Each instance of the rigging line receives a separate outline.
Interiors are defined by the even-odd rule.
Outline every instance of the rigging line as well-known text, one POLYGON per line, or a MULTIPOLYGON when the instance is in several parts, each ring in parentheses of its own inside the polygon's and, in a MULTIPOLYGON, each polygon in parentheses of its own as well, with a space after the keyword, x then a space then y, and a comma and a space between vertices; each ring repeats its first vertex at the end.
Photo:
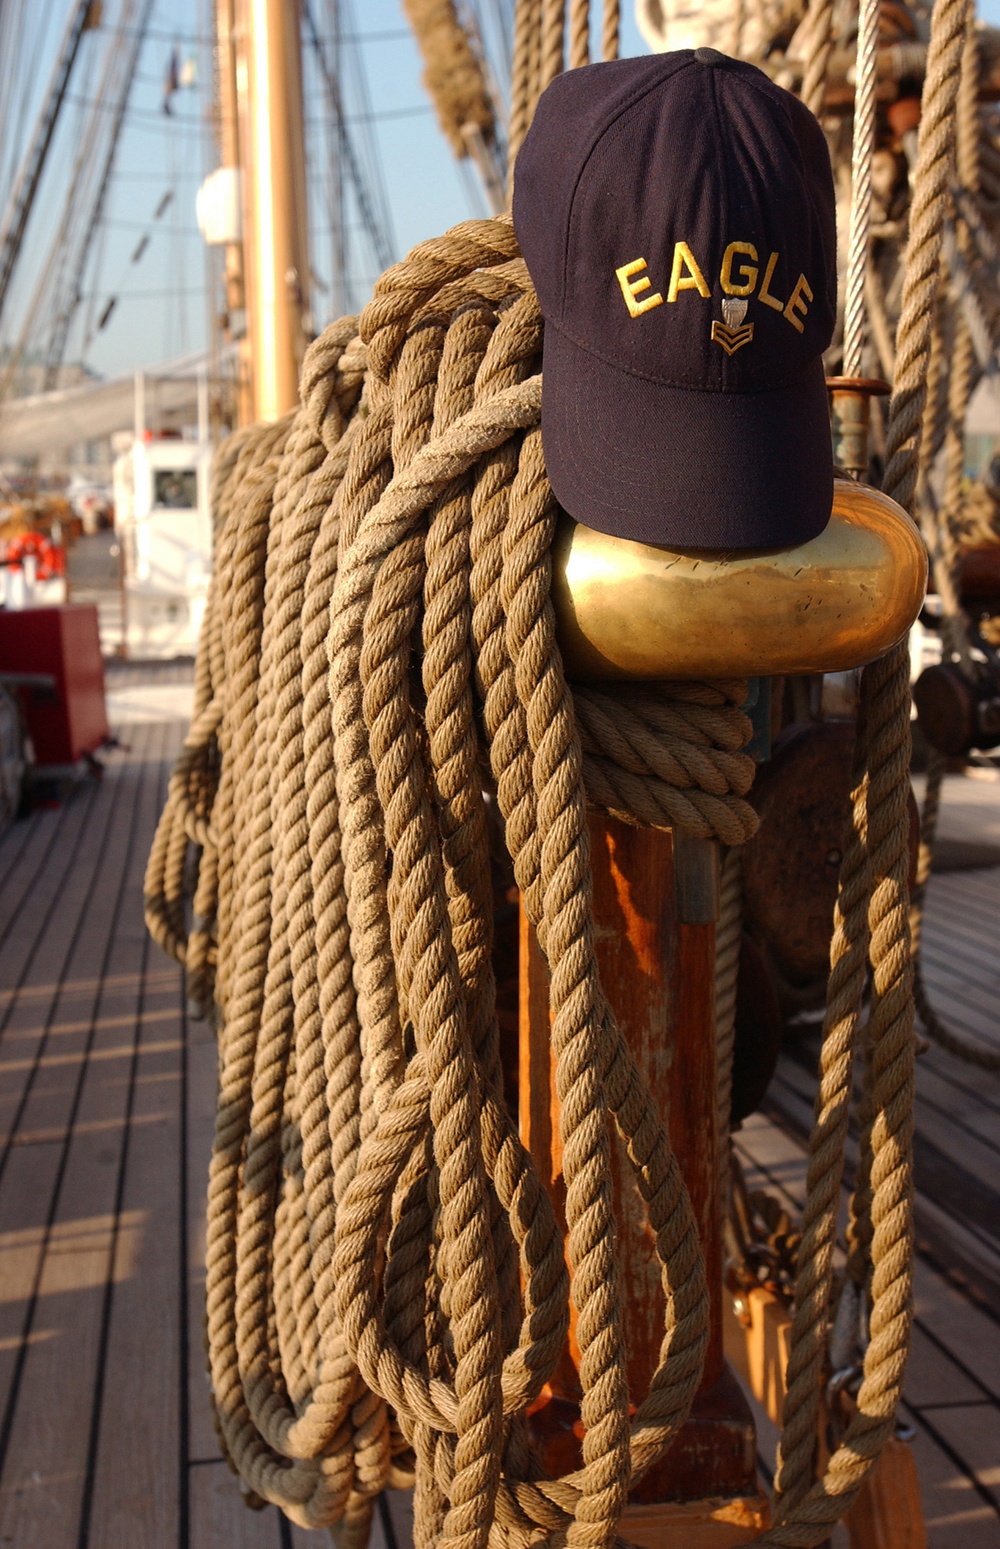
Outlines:
POLYGON ((82 298, 81 289, 83 276, 92 248, 95 236, 103 215, 121 132, 124 123, 139 56, 144 39, 144 28, 151 14, 155 0, 145 0, 127 62, 96 196, 92 204, 89 219, 78 251, 68 298, 58 316, 52 331, 45 367, 45 388, 54 386, 59 367, 64 359, 69 332, 82 298))
MULTIPOLYGON (((391 28, 378 30, 343 33, 338 36, 341 44, 365 44, 401 41, 410 39, 412 35, 409 28, 391 28)), ((214 48, 218 40, 212 35, 195 33, 177 33, 154 29, 149 29, 146 34, 147 40, 168 42, 179 47, 187 45, 214 48)), ((125 37, 131 35, 131 29, 102 25, 92 30, 102 33, 125 37)), ((334 42, 332 36, 321 34, 323 43, 334 42)))
MULTIPOLYGON (((331 276, 331 310, 334 319, 354 310, 352 305, 353 295, 348 279, 348 266, 344 179, 341 159, 335 148, 335 136, 339 132, 336 123, 330 125, 332 133, 327 135, 327 153, 324 160, 327 175, 323 180, 323 190, 329 217, 329 233, 331 276)), ((339 0, 326 0, 326 19, 330 28, 334 61, 340 63, 343 42, 339 0)))
MULTIPOLYGON (((202 114, 167 114, 152 109, 132 108, 128 111, 130 120, 142 120, 158 127, 165 125, 173 129, 180 128, 189 138, 194 131, 200 136, 204 128, 202 114)), ((382 109, 342 116, 343 125, 349 126, 413 117, 430 115, 434 112, 431 104, 419 103, 396 109, 382 109)), ((114 106, 97 99, 89 99, 69 94, 66 100, 101 112, 114 112, 114 106)), ((308 125, 322 125, 327 121, 321 116, 311 116, 305 120, 308 125)))
MULTIPOLYGON (((79 209, 85 196, 93 166, 91 151, 91 137, 81 132, 78 136, 78 147, 71 172, 69 190, 54 240, 50 245, 45 261, 23 318, 18 338, 5 363, 5 369, 0 384, 0 402, 5 398, 16 378, 35 319, 41 314, 43 297, 57 285, 66 268, 65 254, 79 209)), ((103 72, 102 90, 109 89, 119 57, 111 50, 103 72)), ((124 0, 130 15, 138 0, 124 0)), ((92 127, 95 138, 99 132, 97 119, 92 127)))
POLYGON ((502 0, 465 0, 475 18, 488 56, 495 51, 497 57, 496 79, 507 89, 503 92, 504 110, 503 117, 507 117, 512 61, 513 13, 511 7, 504 4, 502 0))
MULTIPOLYGON (((201 113, 183 114, 172 112, 168 114, 160 110, 133 107, 129 111, 130 120, 144 120, 161 127, 165 122, 168 126, 180 126, 187 130, 196 126, 200 134, 203 124, 203 119, 201 113)), ((104 101, 100 98, 86 98, 68 94, 67 101, 79 103, 97 112, 115 113, 115 105, 104 101)))
MULTIPOLYGON (((59 299, 65 295, 66 278, 72 263, 72 245, 68 236, 78 203, 83 197, 96 152, 97 125, 91 126, 86 108, 78 107, 73 110, 71 120, 65 124, 61 144, 77 148, 68 183, 68 197, 64 205, 59 236, 56 240, 57 264, 50 291, 59 299)), ((77 84, 82 85, 86 95, 91 95, 100 62, 95 47, 90 47, 81 57, 81 63, 77 71, 77 84)), ((111 61, 104 59, 97 95, 108 89, 111 77, 111 61)), ((59 304, 46 308, 47 315, 58 316, 59 304)))
MULTIPOLYGON (((359 134, 361 159, 367 168, 368 183, 381 223, 395 258, 396 252, 393 214, 385 182, 381 157, 373 132, 363 124, 359 134)), ((366 70, 361 49, 347 49, 343 56, 343 63, 349 77, 349 96, 358 103, 365 113, 371 110, 371 101, 366 70)), ((352 0, 336 0, 339 15, 344 21, 347 31, 357 30, 352 0)))
MULTIPOLYGON (((470 46, 482 72, 487 95, 495 118, 494 140, 497 139, 496 129, 501 128, 504 141, 509 132, 509 104, 501 88, 487 50, 479 9, 471 0, 467 0, 457 10, 458 19, 469 40, 470 46)), ((506 157, 506 144, 499 146, 501 167, 506 157)))
POLYGON ((370 198, 368 185, 357 159, 352 141, 347 129, 339 83, 330 66, 320 39, 310 0, 304 0, 302 11, 310 36, 310 41, 319 65, 337 127, 341 154, 346 164, 364 222, 381 267, 386 269, 394 260, 391 241, 387 230, 379 220, 370 198))
POLYGON ((26 59, 21 59, 27 8, 10 6, 0 10, 0 19, 15 16, 16 42, 9 51, 10 63, 9 79, 5 81, 0 101, 11 102, 18 82, 18 99, 5 118, 5 127, 8 131, 8 143, 5 153, 3 174, 0 178, 0 188, 5 203, 11 192, 25 147, 25 136, 29 126, 29 110, 31 95, 38 78, 47 33, 43 27, 33 27, 28 35, 31 46, 26 59))
MULTIPOLYGON (((404 108, 379 110, 370 113, 345 116, 342 121, 347 128, 356 125, 433 115, 434 109, 430 104, 415 104, 404 108)), ((308 128, 321 128, 327 125, 328 120, 323 115, 310 115, 304 121, 308 128)))
MULTIPOLYGON (((156 222, 154 216, 153 220, 144 222, 109 219, 102 221, 103 230, 117 230, 137 232, 148 234, 155 230, 156 222)), ((199 228, 186 226, 179 228, 185 236, 203 240, 203 236, 199 228)), ((116 178, 116 182, 120 179, 116 178)))
POLYGON ((66 96, 70 78, 91 9, 91 0, 80 0, 69 25, 43 110, 0 232, 0 317, 6 299, 59 115, 66 96))
MULTIPOLYGON (((163 188, 164 182, 164 174, 160 172, 117 172, 115 178, 116 184, 132 183, 155 184, 163 188)), ((198 174, 196 170, 180 173, 180 181, 192 182, 198 180, 198 174)))
MULTIPOLYGON (((177 285, 168 288, 138 291, 120 290, 115 292, 116 305, 120 306, 126 302, 171 298, 175 298, 177 294, 177 285)), ((208 293, 211 287, 204 285, 187 285, 183 288, 188 296, 208 293)))

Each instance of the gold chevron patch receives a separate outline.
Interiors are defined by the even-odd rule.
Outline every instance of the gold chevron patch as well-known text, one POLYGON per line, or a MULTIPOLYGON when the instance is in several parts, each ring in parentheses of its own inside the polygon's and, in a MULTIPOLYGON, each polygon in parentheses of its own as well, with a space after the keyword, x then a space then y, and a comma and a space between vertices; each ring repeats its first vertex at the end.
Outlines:
POLYGON ((713 320, 711 331, 711 340, 718 343, 728 355, 732 356, 741 348, 752 340, 755 326, 751 323, 735 328, 728 327, 724 322, 713 320))

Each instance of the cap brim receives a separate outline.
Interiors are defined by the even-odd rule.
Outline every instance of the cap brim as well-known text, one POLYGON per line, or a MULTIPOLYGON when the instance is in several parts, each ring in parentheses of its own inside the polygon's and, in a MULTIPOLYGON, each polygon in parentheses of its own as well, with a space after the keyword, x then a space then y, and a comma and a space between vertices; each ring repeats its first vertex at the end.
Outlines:
POLYGON ((738 393, 669 387, 625 373, 572 342, 555 325, 547 324, 544 337, 542 431, 547 470, 558 501, 572 517, 595 529, 632 540, 671 547, 737 550, 793 547, 818 535, 830 520, 833 491, 833 464, 829 412, 822 361, 818 358, 796 383, 778 390, 738 393))

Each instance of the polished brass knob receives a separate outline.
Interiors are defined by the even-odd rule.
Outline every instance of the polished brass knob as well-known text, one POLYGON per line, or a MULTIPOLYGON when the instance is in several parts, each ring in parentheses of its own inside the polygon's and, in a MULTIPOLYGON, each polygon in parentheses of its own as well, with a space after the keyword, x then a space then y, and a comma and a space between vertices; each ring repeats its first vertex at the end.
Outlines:
POLYGON ((831 520, 821 535, 791 550, 729 552, 669 549, 607 536, 563 517, 554 548, 553 595, 561 650, 569 675, 582 680, 716 678, 843 671, 875 659, 904 637, 919 613, 927 582, 926 551, 917 529, 903 509, 882 493, 847 480, 836 480, 831 520))

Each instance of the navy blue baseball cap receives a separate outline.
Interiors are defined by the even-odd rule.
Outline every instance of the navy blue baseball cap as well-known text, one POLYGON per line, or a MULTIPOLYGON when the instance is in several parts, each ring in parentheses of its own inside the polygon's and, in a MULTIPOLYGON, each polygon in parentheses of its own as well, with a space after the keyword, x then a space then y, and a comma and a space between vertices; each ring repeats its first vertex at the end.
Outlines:
POLYGON ((576 519, 600 531, 663 546, 733 550, 789 547, 820 534, 830 518, 833 486, 832 447, 822 354, 830 342, 836 317, 835 195, 828 148, 818 121, 801 102, 747 63, 703 48, 586 66, 558 76, 543 94, 514 168, 514 227, 545 317, 541 432, 549 477, 560 504, 576 519))

